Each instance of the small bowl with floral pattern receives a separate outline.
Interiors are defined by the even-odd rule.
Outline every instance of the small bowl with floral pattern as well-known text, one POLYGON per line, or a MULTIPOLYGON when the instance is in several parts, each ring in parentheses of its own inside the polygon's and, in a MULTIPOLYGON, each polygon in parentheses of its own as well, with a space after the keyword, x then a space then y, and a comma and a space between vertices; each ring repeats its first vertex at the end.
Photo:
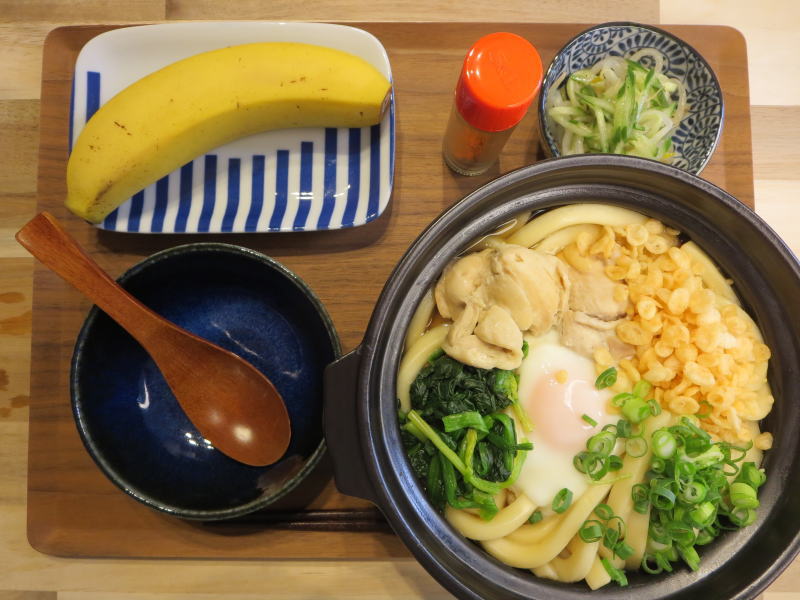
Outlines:
MULTIPOLYGON (((558 157, 575 151, 562 151, 560 127, 548 113, 549 97, 563 86, 571 73, 592 67, 608 56, 618 56, 628 59, 643 49, 654 49, 664 57, 662 71, 668 78, 679 80, 685 86, 687 108, 685 115, 671 132, 671 149, 663 161, 694 174, 699 174, 710 160, 720 138, 724 117, 723 94, 717 77, 707 62, 692 46, 668 32, 658 28, 629 22, 616 22, 598 25, 582 32, 573 38, 556 54, 545 75, 539 100, 539 127, 542 143, 549 156, 558 157)), ((645 69, 653 68, 655 64, 651 56, 645 55, 637 60, 645 69)))

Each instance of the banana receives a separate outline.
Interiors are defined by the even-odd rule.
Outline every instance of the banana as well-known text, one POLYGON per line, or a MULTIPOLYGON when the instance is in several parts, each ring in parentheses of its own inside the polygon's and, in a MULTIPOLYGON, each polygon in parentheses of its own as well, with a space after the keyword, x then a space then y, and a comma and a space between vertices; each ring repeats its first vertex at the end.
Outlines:
POLYGON ((307 44, 274 42, 238 45, 195 55, 172 64, 143 78, 121 91, 98 110, 80 133, 68 161, 66 207, 89 222, 98 222, 132 195, 205 152, 241 137, 268 130, 298 127, 363 127, 379 123, 391 84, 377 69, 359 57, 335 49, 307 44))

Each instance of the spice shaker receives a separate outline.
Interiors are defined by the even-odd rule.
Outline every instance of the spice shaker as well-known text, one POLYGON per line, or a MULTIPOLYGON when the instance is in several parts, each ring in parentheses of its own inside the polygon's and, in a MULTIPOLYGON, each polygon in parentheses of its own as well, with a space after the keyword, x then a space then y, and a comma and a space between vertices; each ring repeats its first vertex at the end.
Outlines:
POLYGON ((455 98, 444 138, 443 153, 446 164, 454 171, 463 175, 477 175, 485 172, 494 164, 506 142, 527 111, 538 91, 542 80, 542 62, 536 49, 525 39, 512 33, 498 32, 480 38, 467 53, 455 91, 455 98))

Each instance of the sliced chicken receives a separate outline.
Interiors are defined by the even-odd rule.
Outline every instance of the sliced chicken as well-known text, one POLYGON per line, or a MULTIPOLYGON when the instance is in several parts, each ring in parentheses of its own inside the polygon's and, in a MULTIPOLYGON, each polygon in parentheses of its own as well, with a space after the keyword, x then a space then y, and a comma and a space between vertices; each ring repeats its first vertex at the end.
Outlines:
POLYGON ((494 306, 483 313, 476 303, 469 302, 450 328, 446 339, 442 347, 448 355, 463 363, 485 369, 497 368, 504 369, 516 369, 522 362, 522 335, 509 313, 500 307, 494 306))
POLYGON ((614 295, 615 283, 605 275, 603 262, 599 260, 593 260, 591 269, 587 272, 582 272, 570 266, 566 266, 570 283, 569 306, 571 310, 581 312, 605 321, 611 321, 621 318, 626 314, 627 300, 615 300, 614 295))
POLYGON ((615 332, 615 327, 625 319, 620 319, 612 321, 608 321, 594 317, 578 311, 568 310, 562 315, 560 331, 561 340, 564 345, 588 357, 592 357, 595 350, 601 347, 607 347, 613 358, 618 359, 632 356, 635 352, 633 347, 620 341, 615 332))
POLYGON ((511 312, 521 329, 535 335, 539 335, 549 330, 554 324, 557 314, 562 310, 565 290, 568 286, 568 279, 559 259, 524 247, 508 244, 492 256, 492 269, 495 274, 495 280, 501 280, 505 277, 511 277, 522 290, 528 304, 530 319, 521 320, 522 311, 514 311, 515 307, 509 306, 511 312))
POLYGON ((482 288, 489 270, 489 263, 492 250, 483 250, 485 251, 470 254, 449 264, 436 286, 434 292, 437 308, 443 317, 456 320, 464 309, 468 301, 478 302, 483 307, 483 295, 482 288))

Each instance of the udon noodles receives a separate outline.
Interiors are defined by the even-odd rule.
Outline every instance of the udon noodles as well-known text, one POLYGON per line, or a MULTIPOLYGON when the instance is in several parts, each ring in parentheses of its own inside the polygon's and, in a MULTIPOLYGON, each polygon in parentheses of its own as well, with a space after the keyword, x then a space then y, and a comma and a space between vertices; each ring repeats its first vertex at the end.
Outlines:
POLYGON ((711 541, 725 528, 746 526, 755 519, 756 493, 765 477, 759 465, 773 438, 758 427, 774 402, 766 376, 770 353, 754 320, 744 311, 730 282, 698 246, 658 221, 627 209, 599 204, 578 204, 550 210, 531 220, 525 214, 498 233, 489 235, 448 265, 435 286, 423 297, 409 326, 398 376, 399 413, 407 454, 423 488, 455 529, 504 563, 562 583, 584 581, 594 590, 614 580, 625 586, 625 570, 671 571, 680 559, 695 570, 700 559, 695 548, 711 541))

